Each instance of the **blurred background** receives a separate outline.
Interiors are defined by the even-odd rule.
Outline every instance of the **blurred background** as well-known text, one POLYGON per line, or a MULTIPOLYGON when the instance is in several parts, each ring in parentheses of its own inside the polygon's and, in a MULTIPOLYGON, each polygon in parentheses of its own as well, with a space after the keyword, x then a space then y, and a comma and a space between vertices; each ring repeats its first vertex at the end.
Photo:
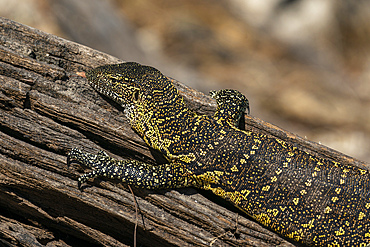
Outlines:
POLYGON ((370 161, 370 1, 362 0, 207 0, 68 0, 0 0, 0 12, 2 16, 105 52, 127 61, 135 61, 156 67, 165 74, 205 93, 212 89, 231 88, 240 90, 250 99, 251 115, 262 119, 310 140, 318 142, 361 160, 370 161))

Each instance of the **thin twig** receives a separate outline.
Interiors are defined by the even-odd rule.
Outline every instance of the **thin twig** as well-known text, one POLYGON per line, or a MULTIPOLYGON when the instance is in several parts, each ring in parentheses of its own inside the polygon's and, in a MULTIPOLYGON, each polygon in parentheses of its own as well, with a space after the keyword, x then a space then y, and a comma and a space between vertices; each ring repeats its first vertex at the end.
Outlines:
POLYGON ((131 187, 130 186, 129 184, 128 187, 130 190, 133 196, 133 200, 135 205, 135 213, 136 211, 135 217, 135 221, 134 236, 134 247, 136 247, 136 236, 137 232, 138 218, 138 206, 136 200, 136 198, 131 187))
POLYGON ((235 226, 233 230, 234 231, 228 230, 225 232, 213 238, 211 242, 210 241, 210 246, 214 246, 213 245, 216 241, 221 239, 229 233, 231 233, 235 236, 236 233, 238 229, 237 230, 238 226, 238 222, 239 214, 237 214, 235 226))

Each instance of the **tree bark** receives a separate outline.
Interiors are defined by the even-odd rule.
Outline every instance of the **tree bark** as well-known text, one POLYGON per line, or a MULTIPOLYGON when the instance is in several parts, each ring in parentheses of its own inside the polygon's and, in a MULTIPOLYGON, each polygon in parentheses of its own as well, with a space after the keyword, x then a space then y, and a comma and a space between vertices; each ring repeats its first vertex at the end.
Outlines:
MULTIPOLYGON (((135 227, 137 221, 137 246, 295 246, 288 241, 258 224, 226 202, 207 192, 198 191, 192 188, 154 191, 134 189, 135 199, 127 186, 116 181, 97 179, 90 181, 82 193, 77 187, 77 179, 84 170, 75 164, 68 168, 66 164, 66 155, 74 146, 93 153, 104 150, 112 156, 142 160, 151 163, 163 162, 163 157, 156 151, 149 149, 142 140, 131 130, 119 106, 96 93, 87 83, 86 79, 75 74, 100 65, 122 62, 118 59, 103 53, 0 17, 0 198, 0 246, 133 246, 135 227), (135 211, 137 201, 138 215, 135 211)), ((315 143, 310 142, 258 119, 246 116, 245 128, 279 137, 316 155, 359 166, 366 164, 315 143)), ((199 113, 213 115, 216 105, 210 98, 174 80, 176 86, 184 97, 189 107, 199 113)))

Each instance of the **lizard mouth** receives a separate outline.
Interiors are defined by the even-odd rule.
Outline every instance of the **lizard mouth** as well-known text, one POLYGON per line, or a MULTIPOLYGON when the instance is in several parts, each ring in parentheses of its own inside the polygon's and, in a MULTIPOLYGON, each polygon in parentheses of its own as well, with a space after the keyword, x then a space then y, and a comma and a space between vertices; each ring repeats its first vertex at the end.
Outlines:
POLYGON ((112 90, 108 89, 109 87, 106 82, 102 81, 95 81, 97 80, 91 81, 89 79, 89 84, 99 93, 109 98, 123 106, 125 106, 125 104, 122 99, 118 93, 112 90))
POLYGON ((115 102, 119 104, 123 107, 127 107, 127 102, 123 99, 122 95, 123 89, 115 79, 109 78, 106 77, 104 71, 99 67, 86 71, 85 75, 90 85, 99 93, 111 99, 115 102), (113 87, 116 90, 112 90, 113 87))

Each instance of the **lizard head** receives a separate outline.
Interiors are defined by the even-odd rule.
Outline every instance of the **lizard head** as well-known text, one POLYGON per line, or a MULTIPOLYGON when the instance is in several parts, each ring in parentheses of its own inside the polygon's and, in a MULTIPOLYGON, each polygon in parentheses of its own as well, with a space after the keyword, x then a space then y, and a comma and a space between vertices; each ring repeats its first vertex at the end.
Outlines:
POLYGON ((111 99, 117 103, 124 107, 124 112, 130 123, 131 127, 135 129, 139 134, 144 135, 146 130, 152 128, 147 125, 154 124, 149 119, 163 118, 167 116, 178 115, 178 112, 183 112, 184 107, 183 98, 179 95, 177 90, 169 79, 156 69, 148 66, 143 66, 134 62, 125 63, 101 66, 90 70, 85 73, 86 78, 95 89, 95 90, 111 99))
POLYGON ((101 66, 90 70, 86 72, 86 77, 92 86, 100 93, 110 98, 119 104, 125 107, 137 104, 145 98, 153 96, 153 92, 163 92, 166 82, 168 85, 167 79, 162 73, 153 67, 143 66, 134 62, 125 63, 101 66))

